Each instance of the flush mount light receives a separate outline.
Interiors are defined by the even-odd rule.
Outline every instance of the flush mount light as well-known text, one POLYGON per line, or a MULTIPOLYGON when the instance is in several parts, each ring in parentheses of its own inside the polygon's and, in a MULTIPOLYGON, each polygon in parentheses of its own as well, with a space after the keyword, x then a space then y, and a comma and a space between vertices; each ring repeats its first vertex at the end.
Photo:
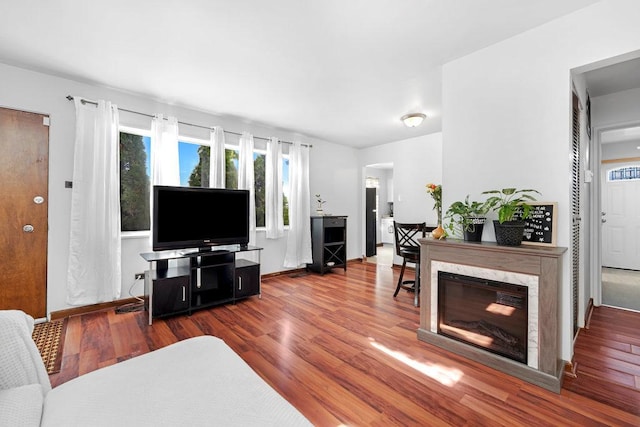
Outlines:
POLYGON ((426 115, 422 113, 411 113, 413 114, 408 114, 401 117, 401 119, 407 127, 415 127, 421 124, 426 117, 426 115))

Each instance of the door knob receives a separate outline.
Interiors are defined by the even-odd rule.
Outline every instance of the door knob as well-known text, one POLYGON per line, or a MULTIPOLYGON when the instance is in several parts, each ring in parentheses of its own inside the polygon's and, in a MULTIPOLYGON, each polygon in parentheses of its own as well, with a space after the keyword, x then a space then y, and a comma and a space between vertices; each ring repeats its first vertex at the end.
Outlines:
POLYGON ((23 226, 23 231, 27 233, 32 233, 34 231, 34 227, 30 224, 27 224, 23 226))
POLYGON ((36 204, 40 204, 44 203, 44 198, 41 196, 35 196, 33 200, 34 203, 36 204))
POLYGON ((606 212, 602 211, 601 214, 601 216, 605 216, 606 214, 606 212))
POLYGON ((606 223, 608 221, 604 218, 602 218, 601 221, 602 223, 606 223))

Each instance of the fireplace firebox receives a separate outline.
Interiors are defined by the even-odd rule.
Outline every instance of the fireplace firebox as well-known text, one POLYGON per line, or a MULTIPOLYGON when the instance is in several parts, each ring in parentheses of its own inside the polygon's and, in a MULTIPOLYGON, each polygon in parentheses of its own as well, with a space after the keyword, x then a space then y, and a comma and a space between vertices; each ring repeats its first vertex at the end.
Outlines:
POLYGON ((438 271, 438 333, 459 341, 475 346, 522 363, 527 364, 528 298, 528 291, 526 286, 488 280, 442 271, 438 271))

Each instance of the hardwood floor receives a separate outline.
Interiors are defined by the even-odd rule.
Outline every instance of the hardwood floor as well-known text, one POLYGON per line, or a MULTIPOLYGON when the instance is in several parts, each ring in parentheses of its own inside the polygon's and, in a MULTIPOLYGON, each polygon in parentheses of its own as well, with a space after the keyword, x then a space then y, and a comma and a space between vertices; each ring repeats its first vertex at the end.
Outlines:
POLYGON ((600 307, 595 309, 587 329, 581 330, 575 346, 575 359, 578 364, 578 378, 565 380, 564 389, 588 396, 595 400, 636 415, 640 415, 640 313, 608 307, 600 307))
POLYGON ((594 313, 590 330, 580 334, 576 347, 578 378, 568 381, 560 394, 553 393, 417 340, 416 333, 419 323, 419 309, 413 306, 413 294, 403 291, 393 298, 398 273, 389 267, 366 263, 350 263, 346 272, 340 269, 323 276, 315 274, 271 277, 262 281, 262 298, 250 298, 240 303, 161 320, 148 327, 144 312, 117 314, 111 310, 71 317, 68 325, 61 372, 50 377, 54 386, 101 367, 107 366, 193 336, 209 334, 221 337, 260 375, 317 426, 368 425, 540 426, 640 426, 640 402, 639 398, 640 356, 639 314, 600 308, 594 313))

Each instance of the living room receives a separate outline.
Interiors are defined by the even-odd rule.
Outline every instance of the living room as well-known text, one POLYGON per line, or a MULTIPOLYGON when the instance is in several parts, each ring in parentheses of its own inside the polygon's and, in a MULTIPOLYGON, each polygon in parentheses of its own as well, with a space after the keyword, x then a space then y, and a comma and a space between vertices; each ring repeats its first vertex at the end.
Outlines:
MULTIPOLYGON (((46 114, 50 117, 49 156, 48 243, 46 314, 72 308, 67 302, 66 288, 70 221, 71 190, 64 183, 73 180, 73 143, 75 136, 75 106, 65 98, 69 95, 95 100, 108 100, 122 108, 143 113, 173 115, 181 122, 221 127, 236 132, 249 131, 255 135, 311 144, 309 186, 312 195, 320 193, 326 202, 324 211, 349 217, 347 259, 354 260, 363 256, 364 234, 363 216, 365 166, 380 163, 394 163, 394 213, 397 220, 436 222, 436 216, 424 187, 429 182, 443 183, 443 206, 470 194, 477 195, 486 190, 505 187, 534 188, 542 193, 542 200, 557 202, 559 211, 557 246, 571 247, 570 145, 571 135, 571 92, 574 85, 582 98, 587 94, 579 84, 572 83, 572 71, 634 56, 640 49, 639 11, 635 2, 628 0, 585 2, 583 8, 512 37, 446 62, 432 75, 441 79, 442 110, 439 117, 428 117, 422 126, 430 126, 429 120, 441 119, 442 127, 426 134, 423 128, 404 128, 398 118, 407 111, 380 120, 395 120, 397 128, 406 136, 378 142, 372 146, 358 146, 313 136, 298 128, 271 125, 259 115, 249 117, 204 111, 195 106, 188 108, 167 98, 140 95, 80 76, 63 76, 21 64, 25 60, 5 46, 0 57, 0 76, 4 85, 0 101, 2 107, 46 114)), ((150 250, 148 235, 123 237, 121 296, 142 295, 142 282, 132 283, 135 275, 149 267, 139 254, 150 250)), ((562 269, 560 360, 571 361, 573 357, 574 324, 571 291, 571 262, 567 254, 562 269)), ((263 231, 258 231, 256 245, 264 248, 261 261, 262 275, 282 272, 287 239, 267 240, 263 231)), ((120 123, 129 127, 149 129, 150 119, 134 114, 121 113, 120 123)), ((207 138, 204 130, 182 125, 180 129, 187 138, 207 138)), ((590 282, 580 284, 580 301, 591 299, 590 282)), ((581 303, 577 327, 583 327, 587 304, 581 303)))

